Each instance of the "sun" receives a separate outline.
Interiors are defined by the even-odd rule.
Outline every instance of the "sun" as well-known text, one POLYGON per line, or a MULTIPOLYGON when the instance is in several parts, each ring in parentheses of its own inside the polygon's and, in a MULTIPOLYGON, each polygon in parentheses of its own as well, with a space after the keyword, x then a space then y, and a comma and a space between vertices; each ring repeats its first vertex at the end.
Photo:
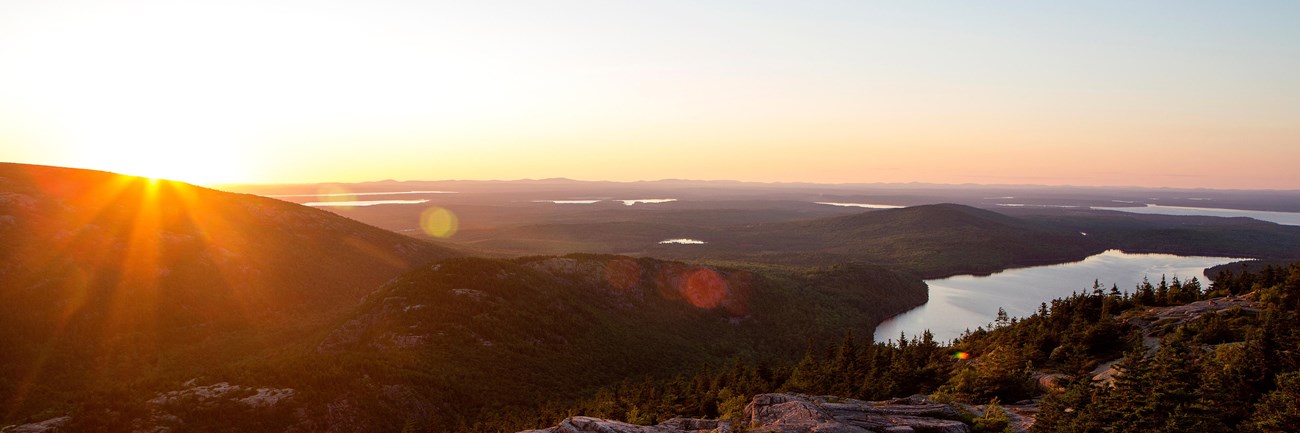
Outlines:
POLYGON ((234 183, 248 180, 246 162, 240 160, 236 146, 203 141, 190 137, 188 142, 164 142, 114 137, 104 137, 117 139, 97 140, 82 144, 78 166, 129 175, 172 180, 207 186, 224 183, 234 183))

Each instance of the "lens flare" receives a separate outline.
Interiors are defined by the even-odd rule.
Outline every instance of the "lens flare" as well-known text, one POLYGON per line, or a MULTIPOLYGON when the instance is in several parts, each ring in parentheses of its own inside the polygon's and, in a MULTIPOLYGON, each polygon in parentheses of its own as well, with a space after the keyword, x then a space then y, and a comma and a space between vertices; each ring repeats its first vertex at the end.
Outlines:
POLYGON ((688 302, 699 308, 711 309, 719 306, 726 297, 728 292, 727 282, 716 272, 707 268, 697 268, 687 275, 685 282, 685 286, 681 288, 681 292, 688 302))
POLYGON ((960 351, 953 354, 954 359, 963 360, 969 359, 971 355, 969 353, 960 351))
POLYGON ((454 235, 458 229, 458 219, 454 213, 447 209, 440 207, 431 207, 422 212, 420 219, 420 226, 423 232, 428 235, 439 238, 448 238, 454 235))
MULTIPOLYGON (((356 201, 356 197, 352 193, 352 192, 341 186, 335 185, 324 185, 318 189, 316 200, 327 204, 356 201)), ((346 210, 346 206, 341 208, 346 210)))

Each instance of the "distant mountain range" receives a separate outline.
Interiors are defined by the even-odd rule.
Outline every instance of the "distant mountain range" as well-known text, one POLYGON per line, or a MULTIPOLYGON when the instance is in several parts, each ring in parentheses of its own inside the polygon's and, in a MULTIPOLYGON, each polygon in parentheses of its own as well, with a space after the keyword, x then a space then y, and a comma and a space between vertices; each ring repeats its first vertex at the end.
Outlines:
POLYGON ((1102 187, 1074 186, 893 183, 860 184, 774 183, 715 180, 665 180, 626 182, 545 179, 537 180, 425 180, 340 183, 221 185, 218 189, 255 194, 315 194, 323 188, 369 193, 380 192, 434 190, 459 192, 466 198, 473 196, 526 200, 576 198, 675 198, 685 201, 786 200, 807 202, 875 203, 907 206, 937 203, 954 203, 982 207, 1045 207, 1067 208, 1143 206, 1148 203, 1160 205, 1293 212, 1300 212, 1300 190, 1226 190, 1186 188, 1102 187))
MULTIPOLYGON (((944 276, 961 273, 987 273, 1015 266, 1073 261, 1104 250, 1103 246, 1076 232, 1039 224, 964 205, 939 204, 864 212, 858 214, 810 220, 761 224, 734 230, 732 238, 724 238, 705 246, 703 253, 731 260, 743 260, 806 265, 829 262, 859 261, 908 270, 924 277, 944 276)), ((690 252, 678 247, 677 252, 690 252)))
POLYGON ((718 209, 600 212, 608 221, 584 221, 526 224, 467 232, 458 242, 470 248, 521 253, 551 254, 561 251, 619 252, 674 259, 752 262, 794 266, 815 266, 826 263, 861 262, 900 269, 929 279, 967 273, 984 274, 1015 267, 1076 261, 1108 249, 1142 252, 1256 258, 1291 258, 1300 255, 1300 228, 1241 218, 1146 215, 1079 209, 1015 209, 1004 213, 957 204, 936 204, 894 209, 862 211, 847 215, 799 219, 795 210, 785 207, 767 216, 784 220, 743 223, 745 212, 767 212, 718 209), (688 245, 659 244, 660 240, 681 237, 699 239, 705 243, 688 245))
MULTIPOLYGON (((815 266, 852 260, 892 267, 929 278, 969 273, 989 273, 1012 267, 1075 261, 1104 250, 1277 259, 1292 259, 1300 254, 1300 227, 1236 218, 1148 215, 1097 209, 1152 204, 1285 211, 1300 210, 1300 192, 1179 189, 960 185, 836 185, 682 181, 616 182, 548 181, 422 181, 316 185, 246 187, 259 193, 306 192, 310 196, 286 198, 308 202, 316 189, 359 191, 367 193, 409 191, 400 198, 420 198, 460 216, 460 232, 444 240, 483 255, 502 257, 537 254, 551 255, 577 252, 657 257, 677 260, 761 263, 789 266, 815 266), (668 239, 695 239, 703 243, 660 244, 668 239), (418 196, 414 191, 454 191, 458 193, 418 196), (659 199, 648 203, 626 203, 638 199, 659 199), (911 206, 904 209, 866 209, 893 206, 911 206)), ((380 227, 417 236, 421 206, 383 205, 330 210, 380 227)))

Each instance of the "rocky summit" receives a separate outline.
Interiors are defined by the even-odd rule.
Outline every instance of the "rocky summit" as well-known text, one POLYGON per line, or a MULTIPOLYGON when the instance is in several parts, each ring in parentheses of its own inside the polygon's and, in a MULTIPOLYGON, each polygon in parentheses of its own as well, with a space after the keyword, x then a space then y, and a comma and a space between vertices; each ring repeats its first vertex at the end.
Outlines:
POLYGON ((570 417, 552 428, 526 431, 519 433, 698 433, 702 432, 725 433, 744 431, 751 432, 795 433, 968 433, 972 429, 962 421, 963 413, 953 406, 934 402, 920 396, 885 401, 873 402, 824 396, 814 396, 787 393, 758 395, 745 407, 743 419, 738 421, 675 418, 653 426, 641 426, 622 422, 582 416, 570 417))

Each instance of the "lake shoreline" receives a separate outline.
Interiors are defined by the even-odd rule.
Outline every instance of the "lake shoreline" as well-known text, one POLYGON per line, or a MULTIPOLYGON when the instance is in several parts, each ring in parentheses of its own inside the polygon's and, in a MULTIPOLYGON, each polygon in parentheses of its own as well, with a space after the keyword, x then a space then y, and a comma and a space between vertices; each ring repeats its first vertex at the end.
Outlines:
POLYGON ((1129 292, 1145 278, 1155 285, 1162 278, 1179 278, 1184 281, 1195 278, 1205 287, 1211 283, 1205 272, 1212 267, 1245 260, 1241 257, 1186 256, 1163 253, 1139 253, 1110 249, 1076 261, 1054 264, 1006 269, 985 275, 965 274, 926 279, 928 299, 924 305, 890 318, 878 324, 873 332, 873 339, 878 342, 898 339, 899 332, 916 337, 928 328, 940 342, 957 337, 965 330, 983 326, 993 321, 1000 307, 1013 317, 1025 317, 1033 313, 1042 303, 1090 289, 1095 281, 1107 289, 1113 286, 1129 292))

